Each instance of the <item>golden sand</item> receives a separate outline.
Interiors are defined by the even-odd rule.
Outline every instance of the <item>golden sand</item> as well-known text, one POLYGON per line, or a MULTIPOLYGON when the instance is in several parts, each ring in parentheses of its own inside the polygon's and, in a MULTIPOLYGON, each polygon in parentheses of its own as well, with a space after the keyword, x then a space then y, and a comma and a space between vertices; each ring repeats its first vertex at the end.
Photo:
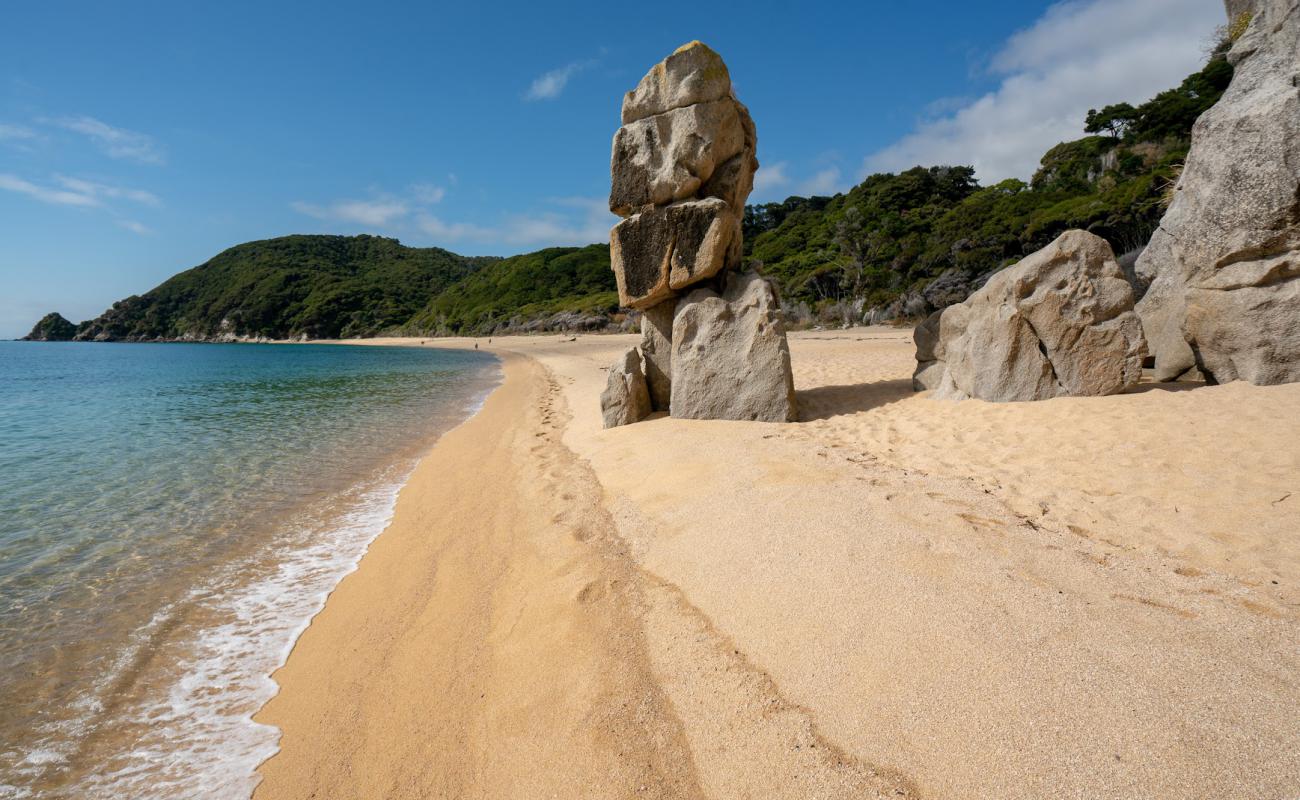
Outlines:
MULTIPOLYGON (((864 329, 790 337, 802 422, 780 425, 659 419, 602 431, 597 400, 607 365, 637 337, 497 337, 507 377, 480 414, 442 439, 402 491, 394 521, 308 629, 277 678, 283 689, 258 717, 283 729, 282 751, 263 766, 258 798, 501 798, 1200 797, 1279 798, 1300 794, 1300 386, 1145 387, 1131 395, 1022 404, 946 403, 910 392, 911 344, 906 330, 864 329)), ((472 340, 430 340, 440 346, 473 346, 472 340)))

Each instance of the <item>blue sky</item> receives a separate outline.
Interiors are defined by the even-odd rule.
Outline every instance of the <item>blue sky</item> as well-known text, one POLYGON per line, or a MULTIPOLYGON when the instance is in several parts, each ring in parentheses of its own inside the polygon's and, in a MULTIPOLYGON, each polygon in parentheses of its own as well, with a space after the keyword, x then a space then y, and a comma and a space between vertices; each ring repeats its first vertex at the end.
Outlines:
POLYGON ((468 254, 510 254, 558 244, 582 244, 606 238, 609 147, 622 97, 649 67, 683 42, 699 38, 721 52, 758 127, 761 168, 752 202, 847 189, 868 173, 933 163, 973 163, 984 181, 1029 173, 1046 147, 1080 134, 1085 109, 1107 102, 1143 100, 1197 68, 1223 12, 1218 0, 998 0, 918 3, 611 3, 71 2, 7 3, 0 31, 0 338, 22 335, 40 315, 55 309, 77 322, 239 242, 293 233, 376 233, 468 254))

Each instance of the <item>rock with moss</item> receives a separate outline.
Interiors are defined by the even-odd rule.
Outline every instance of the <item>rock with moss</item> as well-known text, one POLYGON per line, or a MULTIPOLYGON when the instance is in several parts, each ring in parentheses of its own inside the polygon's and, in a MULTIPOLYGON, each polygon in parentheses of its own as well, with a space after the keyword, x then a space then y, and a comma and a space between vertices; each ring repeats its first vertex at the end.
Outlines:
POLYGON ((53 312, 43 317, 33 328, 27 336, 22 338, 26 341, 71 341, 77 333, 77 327, 57 312, 53 312))

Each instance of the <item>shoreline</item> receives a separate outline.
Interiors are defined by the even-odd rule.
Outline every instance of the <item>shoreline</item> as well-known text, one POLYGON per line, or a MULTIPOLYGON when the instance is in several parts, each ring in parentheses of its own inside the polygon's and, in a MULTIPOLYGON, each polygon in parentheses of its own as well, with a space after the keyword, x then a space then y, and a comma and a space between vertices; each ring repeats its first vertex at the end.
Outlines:
MULTIPOLYGON (((493 337, 506 377, 477 415, 438 442, 403 488, 392 523, 356 570, 339 584, 275 678, 282 688, 256 717, 283 730, 280 753, 263 763, 256 797, 358 796, 857 797, 1053 796, 1053 792, 1163 796, 1216 793, 1265 798, 1300 782, 1300 724, 1283 713, 1300 698, 1285 676, 1296 674, 1300 542, 1289 534, 1300 515, 1278 499, 1300 472, 1298 457, 1269 444, 1300 438, 1300 426, 1285 416, 1300 388, 1237 385, 1025 404, 945 404, 910 393, 906 331, 855 328, 790 336, 803 421, 781 425, 655 420, 603 432, 595 402, 608 362, 637 336, 493 337), (1080 467, 1064 471, 1057 453, 1074 450, 1080 467), (1206 444, 1230 441, 1234 459, 1206 444)), ((469 347, 475 341, 425 339, 426 346, 469 347)), ((368 340, 354 344, 416 344, 420 341, 368 340)))

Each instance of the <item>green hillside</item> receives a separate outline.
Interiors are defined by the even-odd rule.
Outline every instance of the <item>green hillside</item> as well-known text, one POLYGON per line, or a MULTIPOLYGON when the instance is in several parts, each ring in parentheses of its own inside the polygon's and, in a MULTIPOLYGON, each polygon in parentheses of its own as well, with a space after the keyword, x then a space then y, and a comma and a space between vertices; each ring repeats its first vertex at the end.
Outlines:
POLYGON ((509 328, 517 329, 530 321, 565 314, 593 317, 618 313, 618 302, 608 245, 595 244, 580 248, 551 248, 503 259, 484 267, 434 298, 407 326, 413 331, 433 335, 460 334, 481 334, 509 328))
POLYGON ((297 235, 242 244, 224 251, 206 263, 176 275, 148 293, 119 301, 101 316, 79 326, 78 339, 144 340, 165 339, 206 339, 226 336, 280 338, 338 338, 372 335, 404 324, 433 296, 496 259, 463 257, 437 248, 408 248, 393 239, 370 236, 297 235))

